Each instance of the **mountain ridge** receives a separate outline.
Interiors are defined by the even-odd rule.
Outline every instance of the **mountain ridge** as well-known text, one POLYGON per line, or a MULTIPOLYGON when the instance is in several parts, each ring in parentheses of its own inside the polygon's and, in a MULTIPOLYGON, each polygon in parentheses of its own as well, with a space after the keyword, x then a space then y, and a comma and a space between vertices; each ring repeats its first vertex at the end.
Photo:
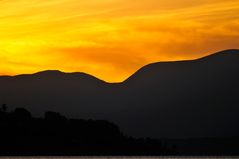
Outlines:
POLYGON ((108 82, 99 78, 98 78, 95 76, 87 73, 81 72, 65 72, 58 70, 45 70, 29 74, 8 75, 0 75, 0 77, 19 77, 23 76, 40 75, 46 75, 50 76, 59 75, 68 75, 73 74, 78 75, 89 76, 89 77, 97 79, 106 83, 112 84, 116 83, 117 84, 126 82, 126 81, 139 71, 144 68, 159 64, 163 64, 180 63, 188 62, 199 61, 204 60, 210 58, 222 58, 226 56, 233 56, 238 53, 239 55, 239 49, 229 49, 227 50, 219 51, 213 54, 208 55, 206 56, 191 60, 187 60, 171 61, 164 61, 152 63, 146 65, 137 70, 137 71, 128 77, 128 78, 121 82, 108 82))
POLYGON ((49 72, 41 72, 40 76, 28 75, 27 79, 23 76, 7 78, 0 78, 0 104, 6 103, 14 109, 14 107, 24 107, 32 112, 36 116, 41 116, 42 112, 49 111, 59 112, 69 117, 88 119, 102 119, 112 121, 121 127, 123 131, 132 136, 166 138, 205 137, 235 136, 239 134, 239 127, 233 123, 239 120, 239 83, 239 50, 228 50, 208 57, 203 59, 186 61, 172 62, 166 62, 147 65, 139 70, 128 79, 121 83, 110 83, 102 82, 95 78, 90 78, 86 73, 83 79, 81 74, 72 74, 50 71, 50 73, 64 75, 60 78, 53 75, 54 78, 48 76, 49 72))

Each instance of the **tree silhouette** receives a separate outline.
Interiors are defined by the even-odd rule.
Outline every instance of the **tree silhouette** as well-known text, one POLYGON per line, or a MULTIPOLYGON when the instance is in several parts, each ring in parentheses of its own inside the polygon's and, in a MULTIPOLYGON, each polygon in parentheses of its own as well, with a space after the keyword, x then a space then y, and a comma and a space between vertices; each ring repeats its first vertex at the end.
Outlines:
POLYGON ((66 119, 66 117, 65 117, 59 113, 50 111, 46 112, 45 113, 44 118, 46 119, 44 120, 53 121, 65 121, 66 119))
POLYGON ((68 119, 59 113, 50 111, 46 112, 44 118, 38 118, 32 117, 31 113, 24 108, 17 108, 11 112, 6 112, 6 105, 3 105, 0 112, 0 155, 14 155, 18 154, 27 155, 123 155, 121 154, 130 155, 142 155, 149 154, 153 155, 172 154, 176 153, 167 147, 163 147, 160 141, 155 139, 139 139, 127 136, 123 134, 118 126, 106 120, 100 120, 68 119))
POLYGON ((1 111, 6 112, 7 110, 7 105, 5 104, 3 104, 1 108, 1 111))
POLYGON ((24 108, 16 108, 14 112, 13 113, 13 117, 17 120, 30 120, 32 117, 31 113, 27 110, 24 108))

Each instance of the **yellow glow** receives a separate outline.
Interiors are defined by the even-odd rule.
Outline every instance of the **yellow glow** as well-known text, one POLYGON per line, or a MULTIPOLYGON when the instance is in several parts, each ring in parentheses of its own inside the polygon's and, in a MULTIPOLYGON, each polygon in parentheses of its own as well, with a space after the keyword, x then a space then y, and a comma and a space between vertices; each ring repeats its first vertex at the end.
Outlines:
POLYGON ((26 73, 32 73, 43 70, 54 69, 70 72, 85 72, 93 75, 101 79, 111 82, 118 82, 125 79, 141 67, 149 63, 160 61, 165 61, 193 59, 207 55, 216 51, 232 48, 239 48, 239 0, 177 0, 173 1, 163 0, 139 0, 135 1, 121 0, 89 0, 85 1, 73 0, 1 0, 0 6, 0 74, 7 74, 12 75, 26 73))

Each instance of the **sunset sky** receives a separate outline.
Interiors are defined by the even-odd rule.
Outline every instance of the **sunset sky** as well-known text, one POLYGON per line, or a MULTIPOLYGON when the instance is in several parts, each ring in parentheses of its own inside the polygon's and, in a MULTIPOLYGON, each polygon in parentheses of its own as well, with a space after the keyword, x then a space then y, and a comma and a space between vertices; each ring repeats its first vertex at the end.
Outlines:
POLYGON ((59 70, 67 72, 84 72, 95 76, 109 82, 117 82, 122 81, 132 74, 141 67, 152 62, 181 60, 198 58, 220 50, 235 48, 239 48, 239 0, 137 0, 133 1, 125 0, 0 0, 0 75, 13 75, 27 73, 32 73, 44 70, 59 70))

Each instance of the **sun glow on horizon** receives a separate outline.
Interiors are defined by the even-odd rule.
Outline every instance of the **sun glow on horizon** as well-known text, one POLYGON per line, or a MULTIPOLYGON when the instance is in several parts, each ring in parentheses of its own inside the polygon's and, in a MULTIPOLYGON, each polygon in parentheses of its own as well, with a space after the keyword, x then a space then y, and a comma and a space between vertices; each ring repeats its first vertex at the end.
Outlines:
POLYGON ((239 0, 177 0, 173 1, 161 0, 139 0, 135 1, 119 0, 90 0, 86 1, 68 0, 1 0, 0 5, 0 74, 8 75, 12 75, 38 72, 44 70, 60 70, 66 72, 85 72, 92 75, 109 82, 119 82, 124 80, 141 67, 147 64, 160 61, 171 61, 193 59, 201 57, 217 51, 233 48, 239 48, 239 0))

